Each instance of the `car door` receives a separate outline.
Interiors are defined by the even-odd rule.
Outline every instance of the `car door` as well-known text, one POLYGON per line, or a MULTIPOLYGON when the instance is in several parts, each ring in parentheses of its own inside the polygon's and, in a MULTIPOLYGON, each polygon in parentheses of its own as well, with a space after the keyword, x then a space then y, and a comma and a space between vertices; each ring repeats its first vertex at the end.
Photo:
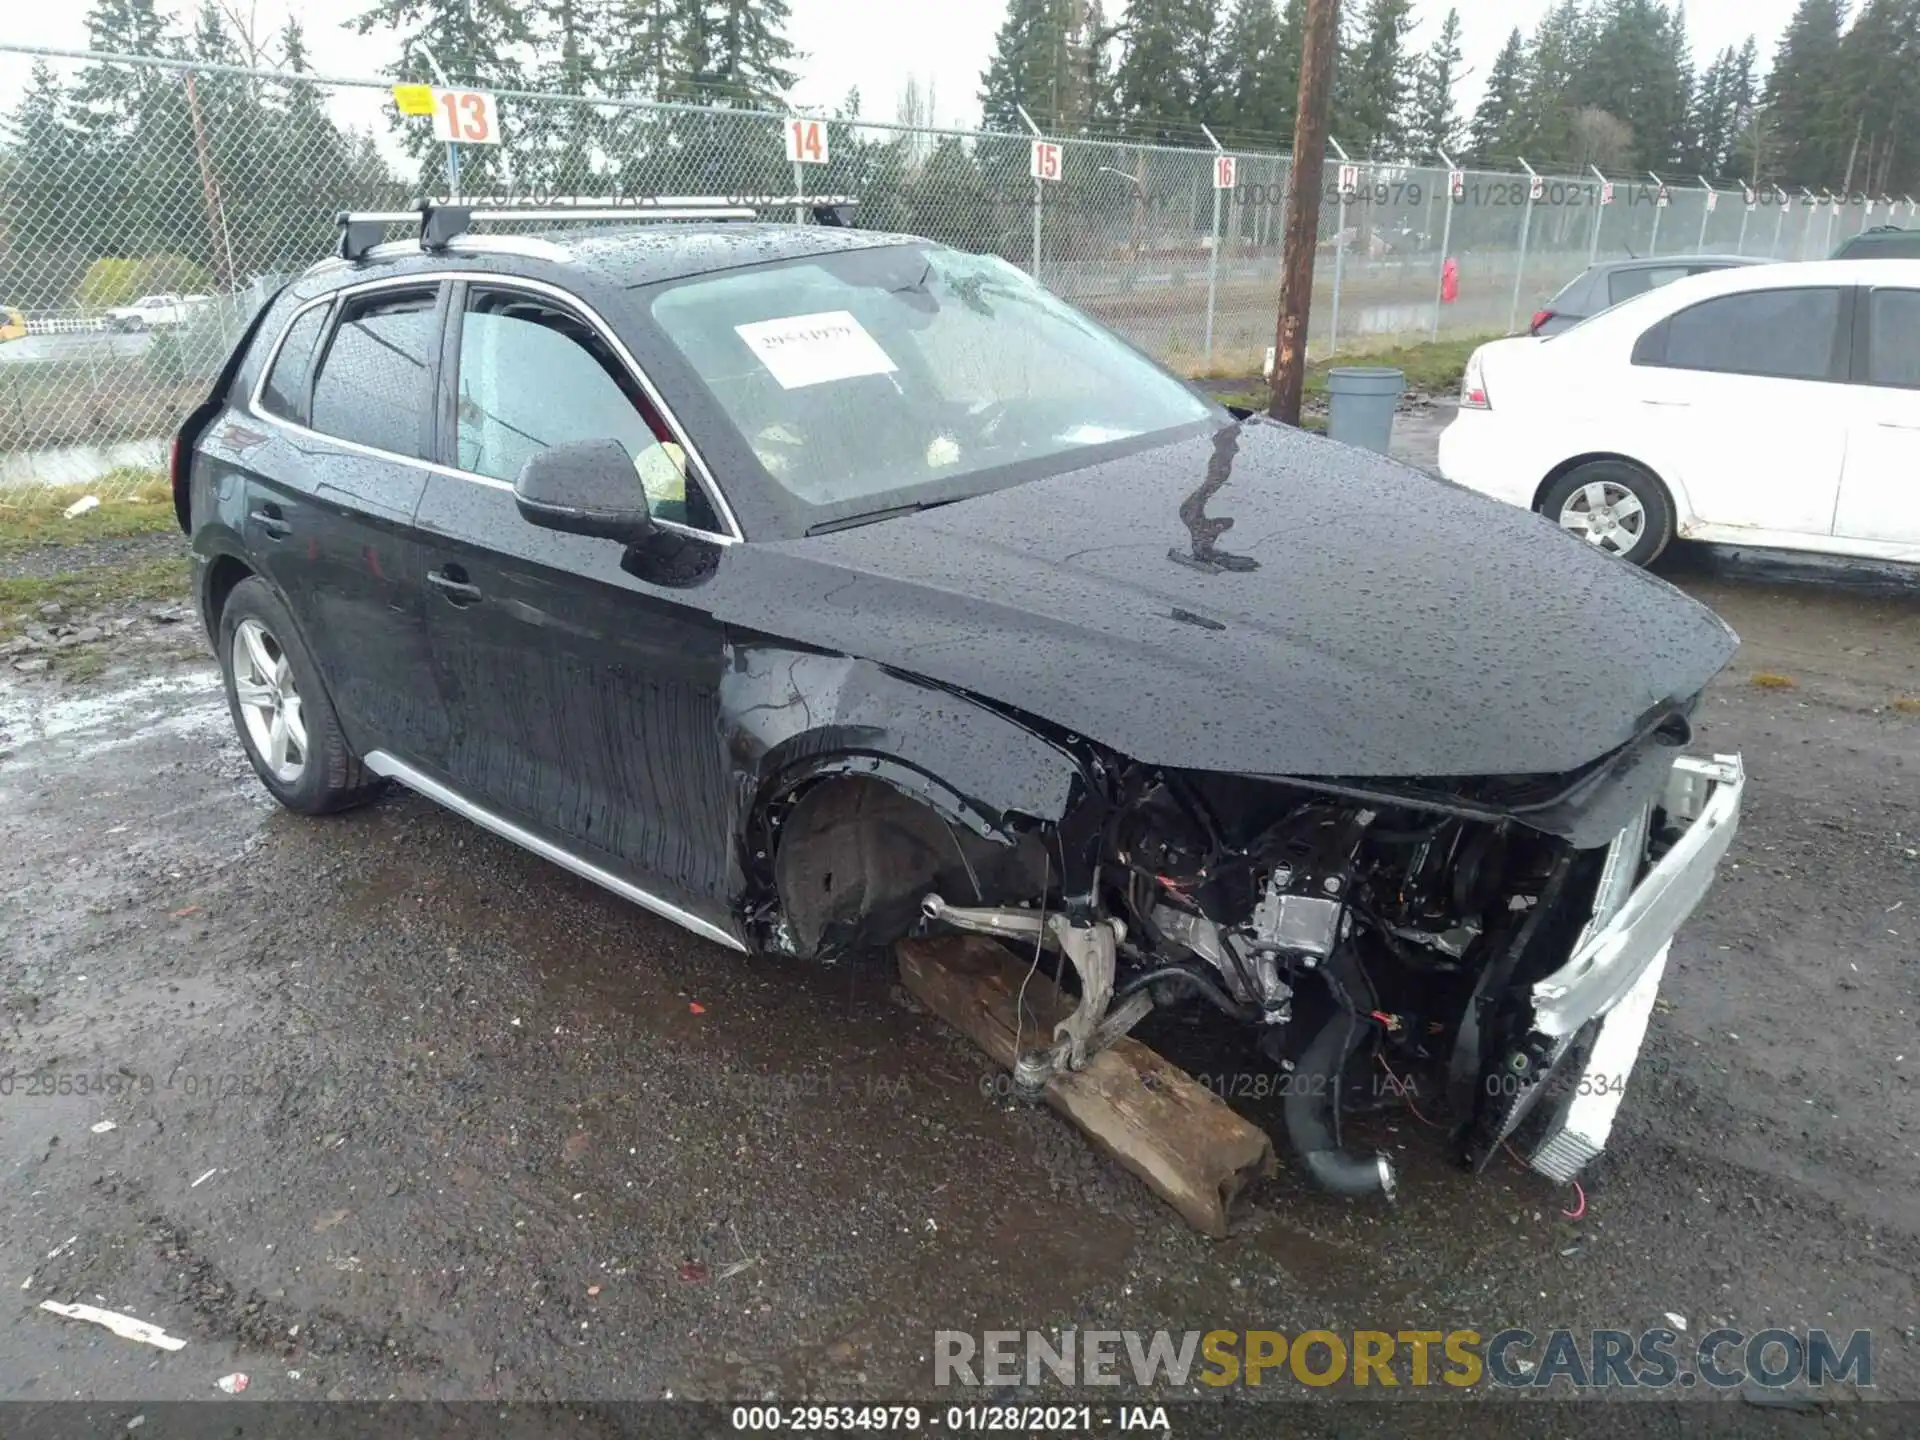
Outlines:
POLYGON ((1880 287, 1863 293, 1861 332, 1857 338, 1853 387, 1849 387, 1850 433, 1840 495, 1833 526, 1835 537, 1920 546, 1920 288, 1880 287))
POLYGON ((356 751, 381 749, 430 763, 444 752, 446 727, 431 669, 421 598, 421 558, 411 530, 435 442, 434 391, 447 286, 428 280, 356 291, 302 310, 289 324, 255 399, 255 411, 275 422, 276 436, 249 461, 245 501, 246 539, 259 568, 290 605, 356 751))
POLYGON ((444 362, 457 372, 457 396, 442 457, 457 473, 432 476, 418 519, 426 563, 428 632, 451 732, 444 777, 462 795, 691 912, 722 924, 731 839, 717 694, 725 662, 724 632, 702 605, 701 582, 714 571, 723 542, 710 502, 626 355, 579 303, 547 288, 473 282, 462 288, 444 362), (645 549, 535 527, 519 515, 511 482, 529 457, 556 443, 619 439, 636 462, 635 486, 661 526, 645 549))
POLYGON ((1777 538, 1829 535, 1848 437, 1843 400, 1851 346, 1852 289, 1844 287, 1765 288, 1714 297, 1677 311, 1642 333, 1634 349, 1631 382, 1637 418, 1649 442, 1649 463, 1682 488, 1698 523, 1762 530, 1777 538))

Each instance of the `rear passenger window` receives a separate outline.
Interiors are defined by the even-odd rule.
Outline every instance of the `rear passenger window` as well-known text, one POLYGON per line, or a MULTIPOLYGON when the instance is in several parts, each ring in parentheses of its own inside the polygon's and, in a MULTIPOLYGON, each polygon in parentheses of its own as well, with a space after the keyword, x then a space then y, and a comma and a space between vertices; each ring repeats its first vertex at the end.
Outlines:
POLYGON ((429 458, 423 435, 431 407, 427 381, 430 359, 436 346, 435 291, 429 289, 417 292, 381 292, 345 302, 313 387, 311 427, 324 434, 406 457, 429 458))
POLYGON ((1616 304, 1632 297, 1666 285, 1696 272, 1680 266, 1666 267, 1647 267, 1621 270, 1609 277, 1609 296, 1611 303, 1616 304))
POLYGON ((1652 353, 1652 347, 1636 347, 1635 362, 1711 372, 1809 380, 1825 380, 1833 376, 1843 310, 1843 292, 1837 288, 1770 289, 1714 298, 1678 312, 1664 321, 1664 356, 1652 353))
POLYGON ((287 331, 261 396, 262 407, 270 414, 304 425, 308 424, 308 389, 315 347, 328 313, 328 306, 322 304, 304 312, 287 331))
POLYGON ((1881 289, 1873 291, 1870 298, 1868 384, 1920 389, 1920 290, 1881 289))

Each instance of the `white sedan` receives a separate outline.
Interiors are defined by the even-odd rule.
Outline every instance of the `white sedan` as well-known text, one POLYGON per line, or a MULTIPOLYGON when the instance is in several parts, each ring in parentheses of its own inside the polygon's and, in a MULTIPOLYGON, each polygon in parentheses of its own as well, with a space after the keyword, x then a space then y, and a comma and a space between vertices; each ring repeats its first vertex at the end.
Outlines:
POLYGON ((1460 414, 1440 438, 1439 468, 1447 479, 1549 517, 1570 532, 1637 565, 1651 562, 1674 538, 1920 563, 1920 260, 1881 260, 1742 267, 1698 275, 1640 295, 1556 336, 1493 341, 1471 356, 1463 383, 1460 414))

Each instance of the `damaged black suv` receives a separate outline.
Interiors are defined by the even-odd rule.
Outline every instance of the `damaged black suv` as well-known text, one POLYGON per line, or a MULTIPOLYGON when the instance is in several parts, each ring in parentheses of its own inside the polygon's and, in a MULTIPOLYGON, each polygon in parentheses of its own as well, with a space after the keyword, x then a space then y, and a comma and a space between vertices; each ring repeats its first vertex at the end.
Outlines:
POLYGON ((341 809, 395 780, 721 945, 815 956, 880 946, 918 930, 970 930, 1058 948, 1077 977, 1078 1009, 1019 1069, 1029 1083, 1073 1065, 1150 1005, 1212 1004, 1257 1031, 1274 1060, 1329 1079, 1286 1115, 1293 1146, 1321 1184, 1351 1194, 1392 1188, 1386 1160, 1340 1148, 1341 1079, 1379 1057, 1450 1101, 1462 1154, 1480 1164, 1510 1137, 1544 1174, 1569 1177, 1604 1145, 1676 930, 1704 893, 1736 827, 1743 779, 1738 757, 1683 757, 1694 701, 1737 643, 1710 611, 1528 514, 1372 456, 1216 405, 1003 262, 903 236, 658 210, 623 228, 486 236, 471 209, 343 218, 341 247, 267 305, 175 445, 174 493, 237 729, 265 786, 298 812, 341 809), (420 225, 420 239, 375 243, 398 221, 420 225))

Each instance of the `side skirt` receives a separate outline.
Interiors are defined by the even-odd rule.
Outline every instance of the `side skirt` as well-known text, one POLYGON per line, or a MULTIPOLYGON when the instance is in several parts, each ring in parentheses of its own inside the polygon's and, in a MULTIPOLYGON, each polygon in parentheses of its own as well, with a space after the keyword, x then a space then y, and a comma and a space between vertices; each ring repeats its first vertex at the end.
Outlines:
POLYGON ((748 949, 738 936, 569 851, 482 806, 386 752, 375 750, 364 756, 365 765, 376 774, 393 779, 488 830, 605 889, 708 940, 739 952, 748 949))

